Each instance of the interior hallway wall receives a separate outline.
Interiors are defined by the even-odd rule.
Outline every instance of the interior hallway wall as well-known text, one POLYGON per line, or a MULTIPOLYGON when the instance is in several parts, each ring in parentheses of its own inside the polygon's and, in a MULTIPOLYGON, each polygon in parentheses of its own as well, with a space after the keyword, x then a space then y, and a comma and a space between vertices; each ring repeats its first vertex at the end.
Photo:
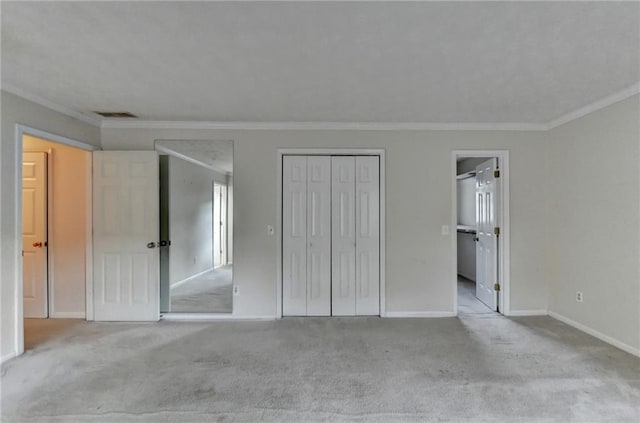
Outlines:
POLYGON ((213 181, 226 184, 226 176, 212 170, 169 155, 169 210, 171 247, 170 252, 170 284, 173 285, 187 278, 212 268, 213 264, 213 181))
POLYGON ((635 96, 561 126, 550 131, 551 144, 550 157, 552 173, 551 191, 552 225, 551 236, 552 264, 549 311, 599 332, 640 352, 640 223, 640 165, 640 95, 635 96), (583 292, 583 303, 576 302, 576 291, 583 292))
POLYGON ((16 290, 16 282, 21 280, 21 262, 19 245, 16 241, 16 229, 15 224, 17 207, 15 200, 18 183, 16 179, 17 153, 15 131, 18 123, 58 135, 74 139, 96 146, 100 146, 100 130, 96 127, 1 90, 1 102, 2 106, 1 121, 0 160, 1 165, 0 176, 0 197, 2 201, 0 205, 0 341, 0 356, 3 361, 17 353, 19 334, 22 330, 22 321, 16 321, 16 290))
POLYGON ((52 220, 48 221, 49 287, 49 303, 50 317, 73 318, 85 318, 86 291, 87 213, 85 205, 88 201, 87 190, 90 181, 86 178, 92 153, 83 150, 25 135, 23 139, 23 151, 32 151, 51 152, 49 162, 52 168, 50 172, 51 195, 48 199, 48 207, 52 209, 52 220))
POLYGON ((234 139, 234 284, 240 285, 240 295, 234 298, 234 314, 241 316, 276 316, 276 284, 277 236, 268 234, 266 225, 274 225, 280 231, 280 224, 277 220, 277 200, 278 148, 382 148, 386 150, 386 282, 387 311, 396 312, 454 313, 454 295, 452 270, 453 256, 451 235, 441 236, 441 225, 451 225, 452 211, 452 149, 508 149, 511 155, 511 282, 512 288, 511 305, 513 310, 545 310, 547 305, 548 257, 548 231, 543 229, 548 222, 547 133, 538 131, 374 131, 298 130, 124 129, 102 128, 102 147, 111 150, 152 150, 157 139, 234 139))

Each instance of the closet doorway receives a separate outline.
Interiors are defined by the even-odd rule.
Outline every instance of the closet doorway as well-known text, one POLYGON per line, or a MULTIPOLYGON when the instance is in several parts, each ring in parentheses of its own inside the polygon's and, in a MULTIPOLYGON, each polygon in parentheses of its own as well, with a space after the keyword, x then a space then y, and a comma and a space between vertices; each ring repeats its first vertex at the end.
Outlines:
POLYGON ((283 316, 384 316, 384 158, 381 153, 369 154, 348 151, 338 154, 331 152, 310 154, 281 152, 280 211, 280 246, 278 312, 283 316))

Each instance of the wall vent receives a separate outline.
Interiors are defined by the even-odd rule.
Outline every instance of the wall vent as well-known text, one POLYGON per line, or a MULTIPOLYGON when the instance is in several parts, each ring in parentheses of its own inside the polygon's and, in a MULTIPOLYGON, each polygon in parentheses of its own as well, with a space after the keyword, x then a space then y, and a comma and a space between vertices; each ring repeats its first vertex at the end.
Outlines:
POLYGON ((99 115, 100 115, 105 118, 123 118, 136 119, 137 117, 138 116, 132 114, 132 113, 124 111, 113 112, 105 111, 95 111, 93 112, 99 115))

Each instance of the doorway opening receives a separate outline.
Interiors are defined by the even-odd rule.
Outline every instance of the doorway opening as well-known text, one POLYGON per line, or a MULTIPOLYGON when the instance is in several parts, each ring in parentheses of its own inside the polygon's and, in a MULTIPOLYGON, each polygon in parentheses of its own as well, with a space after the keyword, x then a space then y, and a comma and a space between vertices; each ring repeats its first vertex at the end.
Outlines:
POLYGON ((223 316, 233 314, 233 272, 232 258, 233 222, 233 141, 179 140, 157 140, 156 149, 160 155, 160 310, 163 318, 201 318, 207 315, 223 316))
POLYGON ((498 313, 507 314, 509 309, 508 298, 509 287, 508 272, 509 219, 508 198, 508 151, 459 151, 453 153, 453 224, 456 229, 453 233, 454 263, 454 302, 457 315, 489 315, 498 313))
POLYGON ((17 292, 22 306, 18 307, 19 335, 18 347, 30 349, 79 322, 65 319, 91 319, 92 306, 91 225, 91 195, 92 153, 95 147, 34 129, 17 125, 17 148, 20 155, 18 185, 18 194, 21 211, 18 229, 22 243, 20 274, 17 292))

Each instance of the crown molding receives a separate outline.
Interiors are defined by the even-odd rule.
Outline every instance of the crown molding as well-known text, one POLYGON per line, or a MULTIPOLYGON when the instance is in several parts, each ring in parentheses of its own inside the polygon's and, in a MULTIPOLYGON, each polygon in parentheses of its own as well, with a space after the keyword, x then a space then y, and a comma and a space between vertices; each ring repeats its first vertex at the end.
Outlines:
POLYGON ((620 91, 600 99, 592 103, 573 111, 559 117, 551 121, 546 125, 546 129, 550 130, 599 110, 626 99, 632 96, 640 93, 640 82, 632 85, 620 91))
POLYGON ((425 130, 434 131, 545 131, 550 130, 640 93, 640 81, 624 89, 545 123, 464 123, 406 122, 261 122, 239 121, 169 121, 157 120, 103 119, 91 116, 53 102, 19 88, 10 84, 2 84, 2 90, 94 126, 105 129, 135 129, 232 130, 355 130, 378 131, 421 131, 425 130))
POLYGON ((53 110, 91 125, 100 128, 102 119, 91 116, 82 113, 67 107, 30 93, 22 89, 10 84, 2 83, 1 90, 32 102, 47 108, 53 110))
POLYGON ((228 130, 354 130, 387 131, 401 130, 414 131, 422 130, 443 131, 472 131, 476 130, 485 131, 543 131, 547 129, 547 124, 525 123, 440 123, 418 122, 249 122, 181 121, 156 121, 126 120, 103 120, 101 127, 109 129, 205 129, 228 130))

